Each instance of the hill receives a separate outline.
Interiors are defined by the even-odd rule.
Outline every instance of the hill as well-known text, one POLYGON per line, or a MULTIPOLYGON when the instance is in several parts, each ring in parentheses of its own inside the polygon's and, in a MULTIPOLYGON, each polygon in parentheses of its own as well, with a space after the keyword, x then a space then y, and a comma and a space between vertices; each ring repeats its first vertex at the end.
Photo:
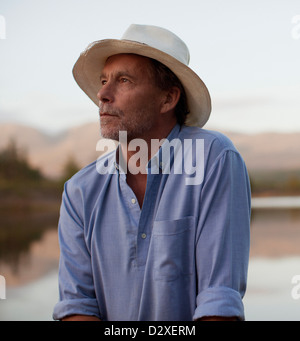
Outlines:
POLYGON ((65 132, 55 136, 50 136, 31 127, 14 124, 0 124, 0 149, 5 148, 10 140, 14 140, 19 147, 27 154, 27 157, 32 166, 40 169, 45 176, 52 178, 56 178, 61 176, 64 166, 71 157, 81 168, 94 160, 100 155, 96 151, 96 144, 99 138, 99 128, 95 123, 83 125, 78 127, 72 128, 65 132))

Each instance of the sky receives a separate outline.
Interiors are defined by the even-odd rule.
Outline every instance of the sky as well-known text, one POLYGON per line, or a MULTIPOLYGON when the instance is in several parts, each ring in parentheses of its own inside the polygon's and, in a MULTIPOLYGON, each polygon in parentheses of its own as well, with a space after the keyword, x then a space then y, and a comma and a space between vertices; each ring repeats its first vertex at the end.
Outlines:
POLYGON ((208 86, 212 100, 212 111, 210 119, 204 128, 226 131, 234 131, 248 133, 271 132, 300 132, 300 0, 146 0, 0 0, 0 123, 12 122, 33 126, 51 134, 55 134, 72 127, 89 122, 98 122, 98 113, 96 105, 84 94, 73 79, 72 70, 74 64, 82 51, 93 41, 110 38, 119 39, 131 23, 161 26, 174 32, 188 45, 191 57, 190 66, 208 86))

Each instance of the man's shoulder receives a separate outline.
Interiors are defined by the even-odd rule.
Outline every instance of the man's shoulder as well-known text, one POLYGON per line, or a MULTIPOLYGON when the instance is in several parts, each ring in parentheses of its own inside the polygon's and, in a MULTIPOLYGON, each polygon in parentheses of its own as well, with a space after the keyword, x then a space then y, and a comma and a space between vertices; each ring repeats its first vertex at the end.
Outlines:
POLYGON ((210 149, 212 148, 219 151, 219 152, 223 151, 230 150, 237 152, 237 150, 232 141, 224 134, 220 132, 212 130, 202 129, 204 128, 186 126, 182 126, 180 134, 182 139, 200 139, 204 140, 205 149, 210 149))
POLYGON ((91 163, 86 166, 73 175, 68 181, 69 186, 74 186, 79 187, 83 186, 86 187, 93 186, 94 183, 97 182, 101 181, 101 173, 99 170, 99 166, 101 169, 101 166, 107 163, 110 164, 114 156, 114 152, 113 151, 111 152, 99 157, 98 159, 91 163))

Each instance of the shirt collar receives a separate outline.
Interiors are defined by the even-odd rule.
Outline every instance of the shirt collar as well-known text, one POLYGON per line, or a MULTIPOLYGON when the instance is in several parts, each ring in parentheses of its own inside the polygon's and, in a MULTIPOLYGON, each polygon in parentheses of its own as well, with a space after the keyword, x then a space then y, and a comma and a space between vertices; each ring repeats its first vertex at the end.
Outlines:
MULTIPOLYGON (((152 174, 158 174, 161 170, 163 174, 167 169, 169 169, 172 156, 169 150, 170 150, 169 142, 178 137, 180 130, 180 125, 176 124, 169 134, 165 139, 162 145, 153 157, 149 161, 146 167, 147 174, 151 173, 152 174), (164 155, 164 157, 161 156, 164 155)), ((118 155, 122 155, 121 153, 119 154, 120 143, 115 150, 115 154, 113 166, 115 170, 116 170, 121 174, 125 174, 127 173, 122 166, 122 162, 118 162, 118 155)))
POLYGON ((170 168, 171 161, 172 155, 171 155, 169 142, 178 137, 180 130, 180 125, 178 124, 177 123, 170 133, 166 138, 161 147, 148 163, 147 168, 147 172, 149 173, 156 174, 161 170, 163 174, 164 173, 170 168))

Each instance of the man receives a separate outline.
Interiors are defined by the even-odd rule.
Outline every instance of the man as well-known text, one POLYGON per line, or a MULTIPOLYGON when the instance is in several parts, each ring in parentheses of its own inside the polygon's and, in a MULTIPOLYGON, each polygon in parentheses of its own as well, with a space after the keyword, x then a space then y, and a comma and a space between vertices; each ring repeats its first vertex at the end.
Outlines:
POLYGON ((244 319, 243 298, 246 288, 249 248, 250 190, 246 168, 240 155, 230 141, 222 134, 201 129, 210 115, 210 98, 207 88, 198 76, 188 67, 189 55, 187 47, 176 35, 157 26, 131 25, 121 40, 104 40, 91 44, 76 62, 73 73, 78 84, 99 107, 101 135, 106 138, 119 140, 119 147, 80 171, 66 183, 62 201, 59 230, 61 252, 59 276, 60 300, 54 308, 54 318, 65 320, 215 320, 244 319))

